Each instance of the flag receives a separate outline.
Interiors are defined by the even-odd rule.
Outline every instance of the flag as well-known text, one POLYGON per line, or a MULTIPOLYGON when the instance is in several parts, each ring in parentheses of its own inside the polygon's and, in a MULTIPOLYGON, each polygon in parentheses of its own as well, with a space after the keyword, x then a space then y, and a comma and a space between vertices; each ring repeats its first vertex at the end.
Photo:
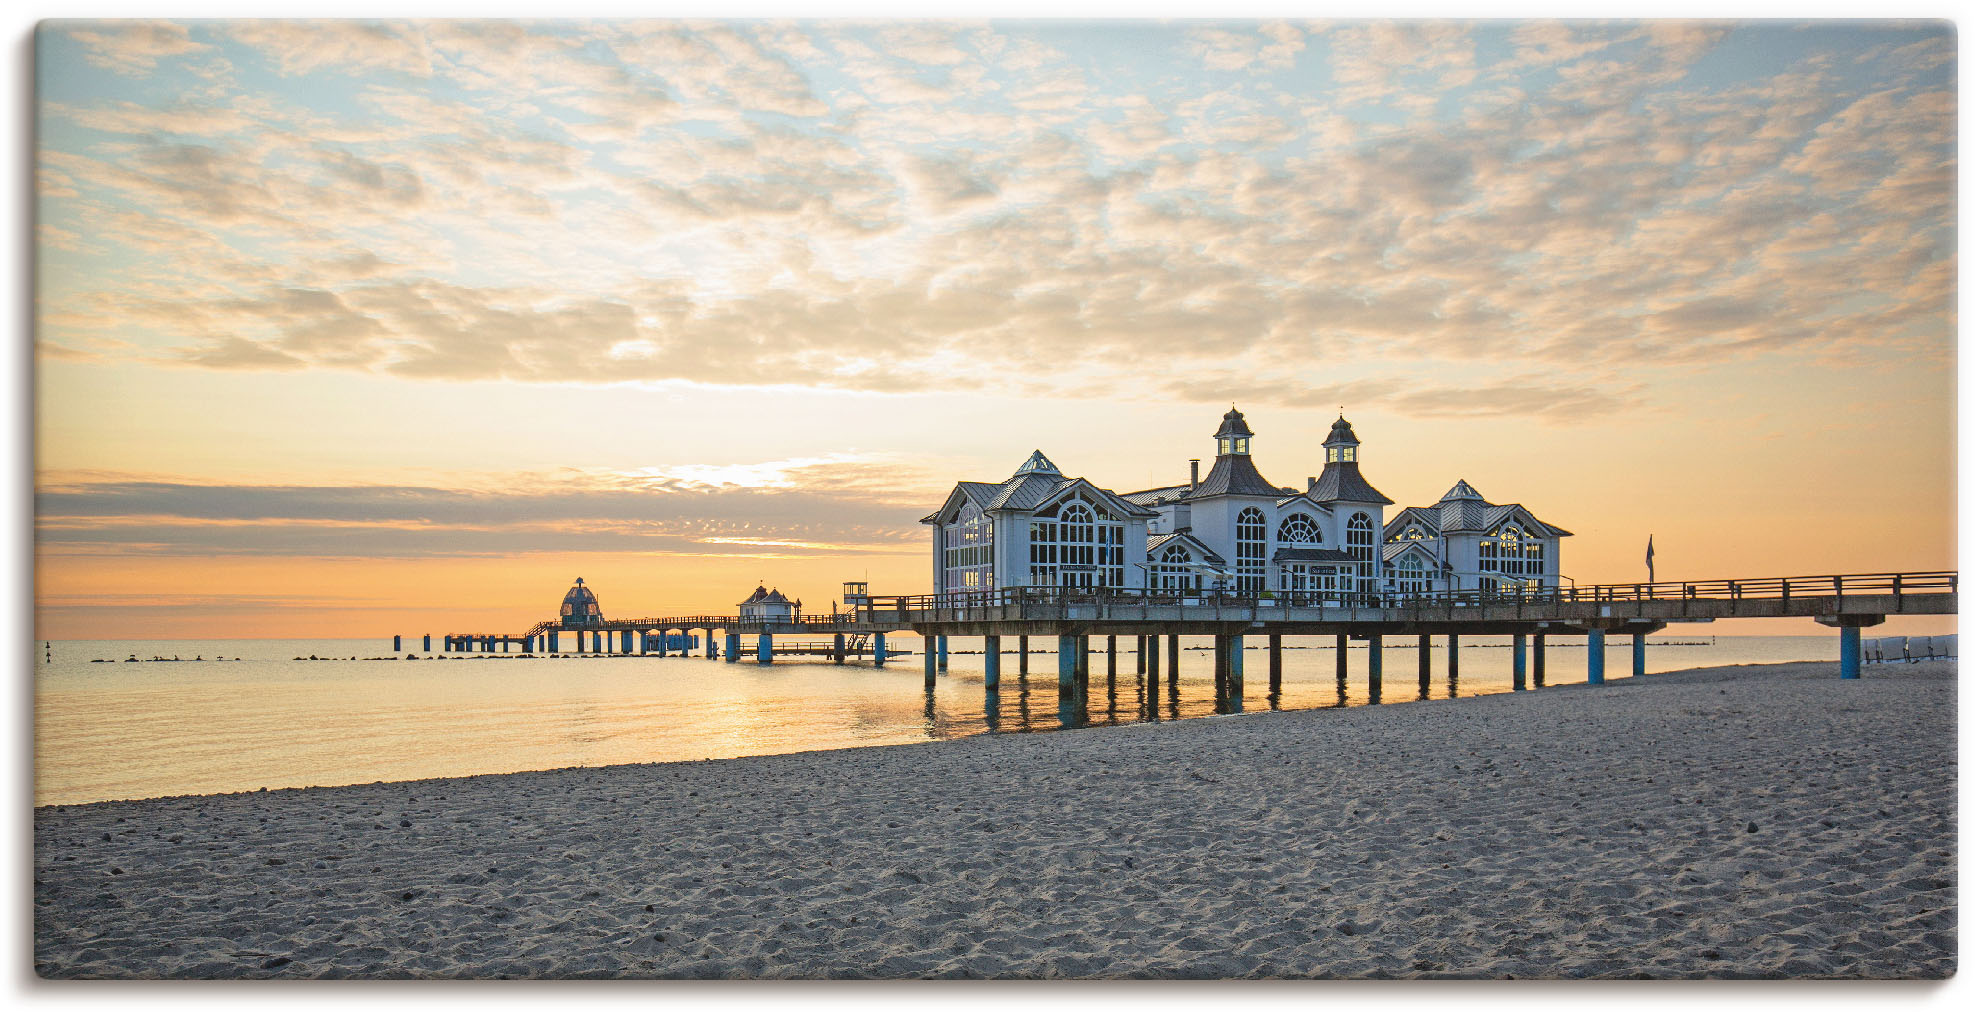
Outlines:
POLYGON ((1649 571, 1649 582, 1654 583, 1654 534, 1649 539, 1646 548, 1646 566, 1649 571))

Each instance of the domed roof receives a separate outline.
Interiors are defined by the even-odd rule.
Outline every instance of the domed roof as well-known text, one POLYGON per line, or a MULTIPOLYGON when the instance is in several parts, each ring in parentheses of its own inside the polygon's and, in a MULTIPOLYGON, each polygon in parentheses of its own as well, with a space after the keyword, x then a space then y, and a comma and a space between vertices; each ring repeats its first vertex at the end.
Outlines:
POLYGON ((1254 436, 1253 432, 1248 426, 1242 413, 1233 405, 1231 409, 1223 415, 1221 426, 1215 434, 1215 438, 1220 438, 1240 436, 1254 436))
POLYGON ((1359 443, 1350 423, 1345 420, 1344 416, 1338 416, 1336 422, 1332 424, 1329 434, 1323 445, 1331 445, 1343 443, 1359 443))
MULTIPOLYGON (((563 603, 576 605, 597 603, 597 599, 594 593, 584 586, 583 578, 577 578, 574 585, 564 596, 563 603)), ((579 611, 574 613, 581 614, 584 612, 579 611)))

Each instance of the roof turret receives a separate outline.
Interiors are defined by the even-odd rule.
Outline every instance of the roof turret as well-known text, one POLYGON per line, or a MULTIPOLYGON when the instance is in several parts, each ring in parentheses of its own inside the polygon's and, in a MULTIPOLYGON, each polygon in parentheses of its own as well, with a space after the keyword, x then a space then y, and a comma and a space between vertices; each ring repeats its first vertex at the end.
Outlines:
POLYGON ((1240 436, 1250 437, 1254 434, 1246 422, 1243 414, 1233 406, 1222 418, 1222 423, 1214 436, 1220 439, 1227 437, 1240 436))
POLYGON ((1439 502, 1447 502, 1457 500, 1474 500, 1483 501, 1483 497, 1465 481, 1461 479, 1442 497, 1439 502))
POLYGON ((1323 446, 1334 446, 1346 444, 1358 445, 1359 441, 1354 432, 1350 423, 1342 415, 1337 417, 1336 422, 1332 424, 1327 439, 1323 442, 1323 446))
POLYGON ((1052 475, 1057 476, 1061 474, 1057 466, 1039 450, 1035 449, 1028 459, 1014 472, 1013 477, 1017 477, 1032 474, 1052 475))

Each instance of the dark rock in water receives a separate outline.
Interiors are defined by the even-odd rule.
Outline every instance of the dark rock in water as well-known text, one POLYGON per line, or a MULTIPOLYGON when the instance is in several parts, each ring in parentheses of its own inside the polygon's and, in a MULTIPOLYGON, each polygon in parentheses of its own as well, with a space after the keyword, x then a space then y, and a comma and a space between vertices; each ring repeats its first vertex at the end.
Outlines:
POLYGON ((402 819, 399 824, 401 828, 410 828, 412 824, 409 820, 402 819))
POLYGON ((115 875, 121 875, 125 873, 120 867, 114 867, 110 870, 110 874, 115 875))
POLYGON ((1749 821, 1745 828, 1745 832, 1750 833, 1757 833, 1758 829, 1757 823, 1749 821))
POLYGON ((264 961, 261 965, 261 969, 273 969, 281 967, 292 962, 291 957, 281 956, 275 956, 264 961))
POLYGON ((111 842, 112 839, 110 833, 104 832, 106 833, 101 834, 101 840, 104 842, 111 842))

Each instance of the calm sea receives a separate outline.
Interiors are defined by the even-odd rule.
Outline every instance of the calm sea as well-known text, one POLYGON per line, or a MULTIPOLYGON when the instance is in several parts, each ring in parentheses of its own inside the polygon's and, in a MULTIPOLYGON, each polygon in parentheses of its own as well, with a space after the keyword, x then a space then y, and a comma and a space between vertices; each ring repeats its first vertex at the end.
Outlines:
MULTIPOLYGON (((1069 722, 1100 724, 1148 719, 1129 637, 1121 637, 1117 679, 1109 686, 1104 653, 1092 656, 1086 710, 1061 710, 1052 639, 1034 638, 1025 678, 1006 636, 1002 691, 986 696, 978 640, 952 639, 950 666, 932 693, 924 693, 919 641, 891 636, 892 645, 918 652, 885 667, 781 656, 770 666, 686 658, 432 654, 418 661, 392 657, 385 640, 55 641, 49 661, 36 649, 35 797, 37 805, 661 761, 693 760, 923 741, 990 732, 1059 731, 1069 722)), ((1267 699, 1267 655, 1261 637, 1247 655, 1244 710, 1368 705, 1367 650, 1353 645, 1345 693, 1338 688, 1332 638, 1288 639, 1281 696, 1267 699)), ((1834 659, 1836 638, 1677 635, 1651 638, 1646 663, 1651 672, 1715 665, 1834 659)), ((1441 636, 1433 653, 1432 698, 1511 692, 1511 652, 1504 637, 1463 638, 1458 681, 1448 682, 1441 636)), ((1214 713, 1212 656, 1206 638, 1185 638, 1178 690, 1169 693, 1166 672, 1154 707, 1156 720, 1197 718, 1214 713)), ((1419 697, 1414 641, 1385 649, 1380 704, 1406 703, 1419 697)), ((1549 684, 1586 681, 1586 640, 1569 638, 1548 644, 1549 684)), ((1605 666, 1611 679, 1629 673, 1628 640, 1612 644, 1605 666)))

